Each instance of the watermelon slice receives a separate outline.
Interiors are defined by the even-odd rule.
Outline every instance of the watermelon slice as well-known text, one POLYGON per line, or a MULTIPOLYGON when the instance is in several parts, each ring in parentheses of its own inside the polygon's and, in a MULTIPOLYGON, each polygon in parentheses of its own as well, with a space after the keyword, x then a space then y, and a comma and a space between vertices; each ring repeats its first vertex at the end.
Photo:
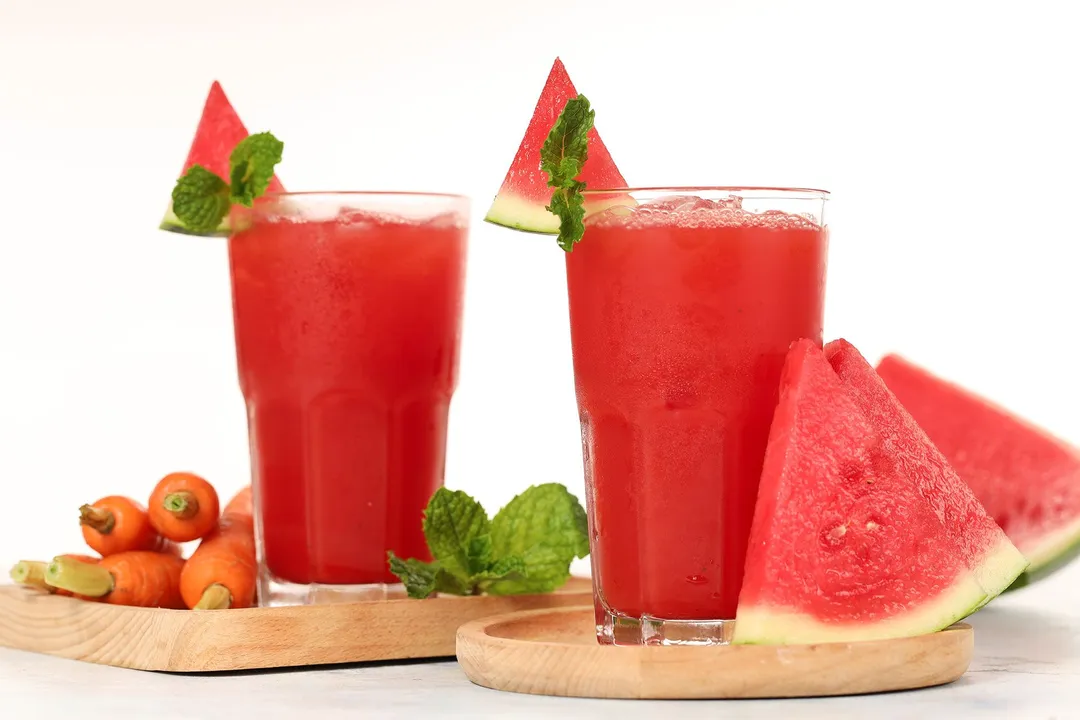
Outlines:
MULTIPOLYGON (((182 176, 192 165, 199 164, 223 178, 229 179, 229 158, 236 145, 250 134, 225 94, 219 82, 215 81, 210 88, 187 159, 178 177, 182 176)), ((174 215, 171 202, 160 225, 161 229, 174 232, 223 236, 229 234, 229 217, 211 233, 193 233, 174 215)), ((275 175, 270 182, 267 193, 284 192, 284 187, 275 175)))
POLYGON ((794 344, 787 359, 765 459, 736 619, 734 642, 772 644, 867 640, 911 636, 941 630, 974 611, 1004 590, 1025 569, 1026 561, 854 347, 841 339, 821 349, 806 339, 794 344))
MULTIPOLYGON (((559 224, 557 217, 545 209, 551 200, 552 188, 548 186, 548 176, 541 168, 541 148, 567 101, 578 94, 561 60, 556 58, 522 141, 501 187, 485 218, 488 222, 523 231, 547 234, 558 234, 559 224)), ((578 180, 585 182, 587 188, 597 189, 624 188, 626 184, 595 127, 589 131, 588 156, 578 180)))
POLYGON ((1080 451, 1007 410, 896 355, 886 355, 876 369, 887 386, 920 425, 1031 564, 1010 589, 1025 586, 1063 567, 1080 553, 1080 451))

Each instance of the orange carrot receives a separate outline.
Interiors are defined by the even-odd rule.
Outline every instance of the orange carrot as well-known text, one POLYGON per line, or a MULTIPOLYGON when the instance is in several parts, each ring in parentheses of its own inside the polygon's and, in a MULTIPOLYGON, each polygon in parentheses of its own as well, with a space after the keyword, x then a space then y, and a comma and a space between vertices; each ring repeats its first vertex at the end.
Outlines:
POLYGON ((256 585, 257 567, 252 517, 240 512, 231 512, 223 515, 216 530, 202 541, 185 566, 181 575, 181 592, 187 608, 200 610, 251 607, 256 601, 256 585))
POLYGON ((158 551, 179 555, 179 548, 161 537, 151 526, 146 509, 136 501, 122 496, 107 496, 90 505, 80 506, 80 522, 84 539, 91 548, 104 556, 130 551, 158 551))
POLYGON ((253 512, 252 490, 250 485, 243 488, 235 494, 225 507, 223 515, 235 513, 251 516, 253 512))
POLYGON ((187 542, 203 538, 216 527, 219 514, 219 498, 213 486, 203 478, 192 473, 178 472, 167 475, 158 482, 150 496, 149 519, 153 528, 164 537, 175 542, 187 542))
POLYGON ((185 561, 174 555, 145 551, 130 551, 107 556, 96 564, 85 563, 65 557, 57 557, 46 568, 45 581, 50 585, 85 598, 118 605, 183 609, 183 600, 179 591, 179 579, 185 561))

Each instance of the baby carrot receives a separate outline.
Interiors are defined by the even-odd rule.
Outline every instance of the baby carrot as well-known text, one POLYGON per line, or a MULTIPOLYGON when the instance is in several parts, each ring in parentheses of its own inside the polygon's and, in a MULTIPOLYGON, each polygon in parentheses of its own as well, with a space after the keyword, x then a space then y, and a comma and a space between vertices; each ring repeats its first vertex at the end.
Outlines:
POLYGON ((225 507, 222 514, 225 515, 236 513, 251 516, 253 512, 252 490, 250 485, 243 488, 235 494, 225 507))
POLYGON ((252 607, 256 600, 256 582, 257 568, 252 516, 237 512, 223 514, 216 530, 202 541, 185 565, 180 580, 181 591, 186 607, 198 610, 252 607))
MULTIPOLYGON (((50 586, 45 580, 45 573, 48 563, 42 561, 24 560, 17 563, 10 571, 10 577, 16 583, 44 590, 50 593, 65 596, 72 596, 70 592, 50 586)), ((81 562, 95 564, 101 559, 93 556, 74 554, 68 554, 61 557, 69 558, 81 562)))
POLYGON ((90 505, 80 506, 80 522, 84 539, 91 548, 104 556, 130 551, 160 551, 179 555, 179 548, 163 539, 151 526, 146 509, 136 501, 122 496, 107 496, 90 505))
MULTIPOLYGON (((99 557, 80 554, 66 554, 60 557, 67 558, 76 561, 92 564, 96 564, 100 562, 101 558, 99 557)), ((51 591, 58 595, 65 596, 72 596, 81 599, 91 599, 76 595, 68 591, 57 588, 50 587, 51 591)), ((46 567, 48 565, 43 563, 46 567)))
POLYGON ((130 551, 104 557, 98 564, 90 564, 64 557, 57 557, 46 567, 45 580, 49 585, 87 598, 118 605, 183 609, 183 601, 179 591, 179 581, 184 561, 175 555, 144 551, 130 551))
POLYGON ((157 483, 150 497, 149 508, 149 519, 152 526, 163 537, 176 542, 187 542, 203 538, 216 527, 219 514, 219 498, 213 486, 201 476, 185 472, 168 474, 157 483))
POLYGON ((30 587, 52 591, 54 590, 45 583, 44 573, 47 563, 36 561, 23 560, 15 564, 10 571, 9 575, 13 582, 30 587))

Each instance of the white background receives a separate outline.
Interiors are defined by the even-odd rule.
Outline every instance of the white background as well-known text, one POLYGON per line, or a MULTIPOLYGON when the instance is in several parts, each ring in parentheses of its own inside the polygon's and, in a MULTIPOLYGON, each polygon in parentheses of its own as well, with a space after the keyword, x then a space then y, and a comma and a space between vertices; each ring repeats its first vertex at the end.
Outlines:
POLYGON ((225 242, 162 233, 156 229, 190 142, 209 83, 218 78, 251 131, 270 129, 287 143, 280 175, 289 189, 455 190, 474 197, 461 382, 452 410, 447 483, 475 494, 492 511, 531 483, 560 480, 581 494, 582 482, 561 253, 552 239, 515 233, 480 222, 507 169, 554 57, 561 54, 579 90, 591 98, 608 147, 631 184, 759 184, 822 187, 835 193, 827 215, 832 229, 826 334, 848 337, 872 359, 895 349, 1002 402, 1072 440, 1080 439, 1076 269, 1080 258, 1080 116, 1075 108, 1080 51, 1064 2, 702 2, 443 0, 261 2, 198 0, 184 2, 0 0, 0 508, 0 562, 78 549, 77 506, 112 492, 144 497, 161 474, 183 468, 203 473, 228 495, 249 479, 244 411, 236 380, 225 242))

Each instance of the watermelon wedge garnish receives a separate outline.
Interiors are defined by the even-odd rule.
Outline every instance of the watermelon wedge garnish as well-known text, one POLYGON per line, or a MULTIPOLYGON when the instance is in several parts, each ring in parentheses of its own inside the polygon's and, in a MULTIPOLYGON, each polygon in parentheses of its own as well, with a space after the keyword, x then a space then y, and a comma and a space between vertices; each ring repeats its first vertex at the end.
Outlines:
POLYGON ((920 425, 1031 564, 1010 589, 1025 586, 1058 570, 1080 554, 1080 450, 999 406, 896 355, 886 355, 876 368, 883 381, 920 425))
MULTIPOLYGON (((224 178, 229 178, 230 168, 229 158, 236 145, 250 134, 223 90, 219 82, 215 81, 210 88, 188 156, 178 177, 184 175, 193 165, 198 164, 224 178)), ((225 236, 229 234, 229 216, 211 233, 195 233, 187 227, 174 215, 171 201, 160 226, 163 230, 188 234, 225 236)), ((271 180, 266 193, 284 192, 284 187, 275 175, 271 180)))
POLYGON ((1028 563, 854 346, 840 339, 821 349, 806 339, 793 345, 786 362, 763 469, 736 619, 734 642, 778 644, 868 640, 912 636, 941 630, 970 614, 1008 587, 1028 563))
MULTIPOLYGON (((541 148, 568 100, 579 95, 560 59, 556 58, 522 141, 497 195, 485 218, 489 222, 522 231, 556 235, 560 227, 557 217, 544 208, 551 202, 552 189, 548 184, 548 176, 541 168, 541 148)), ((586 189, 626 188, 626 182, 613 161, 595 126, 588 133, 588 157, 577 179, 586 183, 586 189)))

